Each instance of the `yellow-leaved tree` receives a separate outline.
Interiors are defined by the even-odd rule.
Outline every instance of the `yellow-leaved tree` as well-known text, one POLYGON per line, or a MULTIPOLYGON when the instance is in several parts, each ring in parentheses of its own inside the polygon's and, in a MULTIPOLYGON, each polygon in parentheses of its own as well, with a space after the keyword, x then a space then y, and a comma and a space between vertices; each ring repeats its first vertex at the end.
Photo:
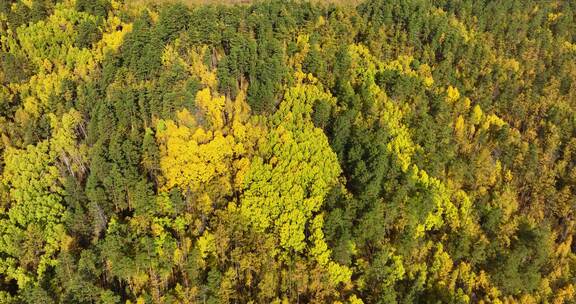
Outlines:
POLYGON ((59 171, 55 164, 57 157, 55 152, 50 149, 50 142, 46 140, 36 145, 30 145, 25 149, 19 149, 8 147, 4 152, 5 167, 1 179, 3 186, 7 188, 10 202, 8 210, 0 210, 0 274, 9 279, 14 279, 21 288, 43 276, 49 266, 54 266, 56 262, 56 254, 60 248, 60 243, 65 234, 62 224, 65 213, 65 208, 62 201, 64 190, 60 185, 59 178, 59 171))
POLYGON ((334 98, 323 90, 321 86, 304 82, 315 82, 310 74, 306 78, 302 77, 297 85, 287 90, 278 111, 268 119, 269 134, 268 139, 262 142, 247 174, 241 200, 241 213, 250 220, 255 229, 272 234, 278 241, 280 247, 287 253, 299 253, 310 254, 323 266, 327 266, 330 278, 333 284, 349 281, 351 273, 349 269, 329 261, 330 252, 325 243, 322 231, 322 218, 314 215, 318 213, 329 190, 337 184, 341 171, 336 155, 331 149, 325 135, 321 129, 315 127, 311 118, 313 106, 316 101, 334 102, 334 98), (311 238, 306 239, 307 226, 311 226, 311 238))
POLYGON ((209 223, 210 215, 217 210, 245 218, 254 232, 265 235, 276 243, 277 250, 271 251, 270 256, 282 261, 293 253, 309 256, 327 271, 327 276, 333 285, 350 280, 351 273, 349 269, 331 261, 330 253, 322 232, 323 219, 319 211, 329 190, 338 183, 338 178, 341 172, 336 155, 332 151, 322 130, 314 126, 311 116, 314 103, 320 101, 334 103, 334 99, 309 76, 298 83, 295 87, 288 89, 278 111, 270 117, 250 116, 250 110, 244 99, 243 91, 233 101, 213 93, 208 87, 200 91, 196 95, 196 109, 193 114, 184 109, 178 113, 176 120, 159 120, 156 125, 156 139, 159 145, 161 176, 160 184, 162 193, 177 189, 184 195, 188 209, 199 211, 199 215, 190 217, 195 228, 196 245, 202 258, 206 259, 217 250, 209 223), (308 228, 312 236, 306 239, 308 228))
POLYGON ((257 142, 262 136, 263 129, 255 123, 248 121, 248 113, 249 109, 244 99, 244 94, 240 93, 234 101, 228 100, 222 96, 212 95, 209 88, 205 88, 197 93, 196 99, 198 112, 193 114, 186 110, 180 111, 177 115, 177 120, 161 120, 157 122, 157 129, 156 136, 160 151, 160 166, 163 174, 161 183, 165 192, 176 187, 186 196, 189 203, 193 204, 205 213, 210 213, 217 204, 222 204, 238 190, 243 177, 249 166, 251 157, 257 142))

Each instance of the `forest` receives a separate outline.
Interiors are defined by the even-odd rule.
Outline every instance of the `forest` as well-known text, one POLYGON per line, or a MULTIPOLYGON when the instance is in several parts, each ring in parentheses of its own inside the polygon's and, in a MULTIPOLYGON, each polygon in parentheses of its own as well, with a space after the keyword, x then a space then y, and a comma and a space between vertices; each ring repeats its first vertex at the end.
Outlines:
POLYGON ((0 0, 0 304, 112 304, 323 303, 342 304, 397 303, 576 303, 576 8, 574 0, 384 0, 346 1, 263 0, 259 1, 0 0))

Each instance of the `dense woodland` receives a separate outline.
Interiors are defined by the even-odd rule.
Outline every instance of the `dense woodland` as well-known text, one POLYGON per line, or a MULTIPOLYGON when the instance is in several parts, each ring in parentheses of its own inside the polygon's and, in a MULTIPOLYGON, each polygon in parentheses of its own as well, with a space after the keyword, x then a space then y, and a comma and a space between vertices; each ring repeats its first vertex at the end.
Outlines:
POLYGON ((375 0, 353 5, 339 3, 270 0, 238 5, 191 5, 158 2, 140 6, 117 0, 1 0, 0 13, 0 303, 132 303, 576 303, 576 2, 556 0, 375 0))

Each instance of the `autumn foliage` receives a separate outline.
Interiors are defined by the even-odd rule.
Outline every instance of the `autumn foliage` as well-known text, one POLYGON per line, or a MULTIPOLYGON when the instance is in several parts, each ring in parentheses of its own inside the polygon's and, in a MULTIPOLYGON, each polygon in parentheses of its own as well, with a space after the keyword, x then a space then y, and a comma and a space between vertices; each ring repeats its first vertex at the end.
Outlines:
POLYGON ((575 209, 576 205, 576 6, 570 1, 375 0, 354 4, 343 1, 261 1, 238 5, 196 4, 162 1, 81 0, 6 0, 0 4, 0 303, 137 303, 573 303, 576 299, 575 209))

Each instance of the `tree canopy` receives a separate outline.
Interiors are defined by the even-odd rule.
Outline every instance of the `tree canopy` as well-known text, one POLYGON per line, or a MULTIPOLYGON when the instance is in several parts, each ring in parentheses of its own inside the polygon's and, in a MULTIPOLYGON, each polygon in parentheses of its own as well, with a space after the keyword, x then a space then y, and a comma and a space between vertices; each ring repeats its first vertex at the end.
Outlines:
POLYGON ((46 0, 0 0, 0 303, 144 304, 149 303, 572 303, 576 301, 576 42, 576 5, 570 1, 375 0, 369 1, 223 1, 211 4, 202 1, 46 0))

